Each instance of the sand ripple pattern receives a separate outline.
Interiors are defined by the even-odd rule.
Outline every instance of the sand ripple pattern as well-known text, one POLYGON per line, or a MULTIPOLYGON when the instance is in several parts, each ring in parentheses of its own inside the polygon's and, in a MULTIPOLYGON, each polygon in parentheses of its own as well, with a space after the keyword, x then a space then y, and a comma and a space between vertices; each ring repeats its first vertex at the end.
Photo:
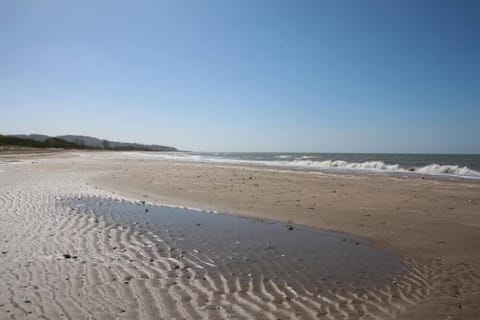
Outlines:
MULTIPOLYGON (((169 247, 168 242, 154 234, 145 233, 132 226, 110 224, 89 212, 79 212, 79 208, 58 205, 58 201, 65 198, 93 196, 109 198, 113 196, 66 177, 64 183, 32 182, 28 181, 4 184, 0 188, 0 319, 25 319, 30 317, 41 319, 391 319, 426 299, 440 289, 431 285, 433 277, 444 276, 441 261, 428 268, 408 261, 400 274, 387 283, 364 288, 332 283, 313 290, 300 279, 278 280, 258 274, 254 276, 215 271, 214 264, 218 258, 199 253, 182 254, 169 247)), ((456 272, 465 272, 472 283, 478 283, 480 279, 469 265, 459 266, 456 272)), ((468 290, 468 282, 463 284, 463 290, 468 290)), ((275 266, 284 269, 290 266, 275 266)))

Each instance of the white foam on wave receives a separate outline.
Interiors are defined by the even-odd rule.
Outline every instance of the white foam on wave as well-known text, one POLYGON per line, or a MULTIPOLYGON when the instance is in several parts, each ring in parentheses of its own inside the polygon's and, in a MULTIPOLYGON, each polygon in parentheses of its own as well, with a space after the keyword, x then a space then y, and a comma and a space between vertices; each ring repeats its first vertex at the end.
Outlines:
POLYGON ((480 177, 480 172, 470 169, 466 166, 462 167, 457 165, 447 165, 431 164, 417 169, 416 171, 420 173, 433 174, 449 174, 467 176, 475 176, 480 177))
POLYGON ((297 160, 292 163, 302 166, 324 168, 336 168, 353 169, 376 170, 382 170, 395 171, 400 169, 400 166, 398 164, 392 165, 388 165, 381 161, 370 161, 358 163, 359 162, 350 162, 339 160, 312 161, 308 160, 297 160))
POLYGON ((303 166, 328 169, 333 168, 355 170, 373 170, 378 171, 401 172, 409 172, 436 175, 445 175, 473 177, 477 177, 480 178, 480 172, 470 169, 464 165, 464 167, 456 165, 447 165, 431 164, 423 167, 413 168, 415 167, 407 168, 403 168, 398 164, 386 164, 381 161, 350 162, 340 160, 308 161, 298 160, 293 163, 303 166))

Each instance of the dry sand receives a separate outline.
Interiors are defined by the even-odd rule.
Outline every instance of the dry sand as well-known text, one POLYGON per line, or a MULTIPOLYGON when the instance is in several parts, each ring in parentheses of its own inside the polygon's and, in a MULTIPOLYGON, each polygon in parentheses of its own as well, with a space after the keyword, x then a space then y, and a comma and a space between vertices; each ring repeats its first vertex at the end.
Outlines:
POLYGON ((477 319, 480 314, 480 198, 480 184, 472 181, 452 181, 375 176, 356 176, 280 171, 246 167, 177 162, 162 160, 113 159, 120 154, 100 153, 60 153, 56 155, 9 158, 9 162, 0 162, 0 301, 0 318, 87 319, 229 318, 274 319, 302 318, 347 319, 477 319), (402 256, 410 267, 393 282, 367 289, 332 287, 324 292, 297 291, 278 281, 253 278, 249 279, 185 267, 188 262, 172 253, 161 253, 151 250, 151 245, 160 241, 152 235, 140 232, 133 226, 115 225, 74 208, 58 205, 58 201, 72 196, 80 198, 91 196, 105 198, 128 199, 187 206, 263 219, 269 219, 345 232, 372 240, 377 246, 402 256))

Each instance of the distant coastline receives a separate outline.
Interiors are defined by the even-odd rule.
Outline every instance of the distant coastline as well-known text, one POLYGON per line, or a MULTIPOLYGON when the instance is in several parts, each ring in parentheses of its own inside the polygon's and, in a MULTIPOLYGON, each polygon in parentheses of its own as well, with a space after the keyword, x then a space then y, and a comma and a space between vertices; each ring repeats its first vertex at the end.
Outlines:
POLYGON ((39 148, 45 149, 46 148, 69 149, 94 150, 125 151, 156 151, 171 152, 178 151, 175 147, 160 145, 148 145, 137 143, 132 143, 112 141, 101 139, 95 137, 75 135, 65 135, 52 137, 45 135, 33 134, 25 135, 21 134, 19 135, 0 135, 0 146, 18 147, 39 148))

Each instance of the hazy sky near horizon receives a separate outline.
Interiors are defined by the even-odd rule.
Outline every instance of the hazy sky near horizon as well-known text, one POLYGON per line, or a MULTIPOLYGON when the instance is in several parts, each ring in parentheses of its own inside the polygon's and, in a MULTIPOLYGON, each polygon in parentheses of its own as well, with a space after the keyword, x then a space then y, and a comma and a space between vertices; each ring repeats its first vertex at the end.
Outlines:
POLYGON ((182 149, 210 151, 276 151, 480 153, 480 1, 379 1, 200 1, 54 1, 2 0, 0 4, 0 133, 81 134, 116 140, 173 145, 182 149))

